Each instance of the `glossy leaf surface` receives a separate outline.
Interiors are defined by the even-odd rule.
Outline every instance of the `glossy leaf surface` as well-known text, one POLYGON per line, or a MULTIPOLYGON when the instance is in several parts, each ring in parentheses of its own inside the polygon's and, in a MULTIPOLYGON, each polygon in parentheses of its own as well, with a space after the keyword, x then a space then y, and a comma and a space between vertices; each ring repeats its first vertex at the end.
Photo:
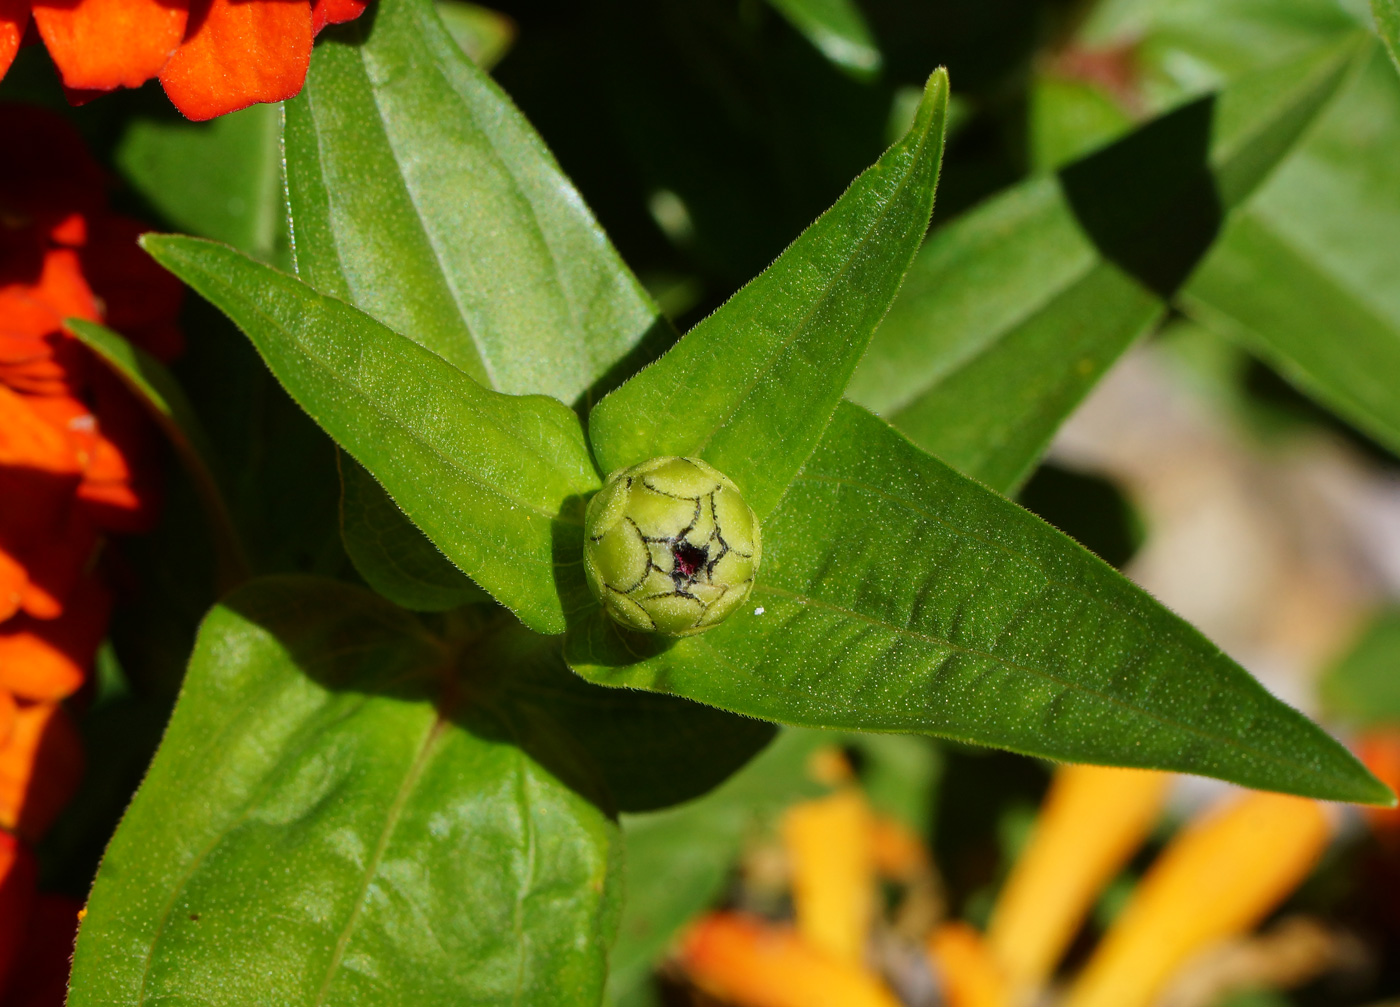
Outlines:
POLYGON ((219 244, 174 236, 147 236, 144 246, 155 258, 230 316, 246 333, 285 388, 330 435, 385 486, 408 515, 456 565, 538 632, 557 633, 564 629, 564 607, 557 581, 568 590, 581 590, 581 496, 599 485, 576 416, 559 401, 542 396, 513 397, 488 391, 441 358, 348 305, 219 244))
POLYGON ((1059 760, 1140 766, 1215 776, 1250 786, 1339 800, 1387 802, 1391 796, 1345 749, 1296 711, 1278 701, 1199 633, 1062 533, 927 455, 866 411, 847 404, 839 410, 819 447, 765 526, 765 564, 750 600, 754 607, 706 633, 667 646, 621 632, 600 615, 570 633, 567 656, 576 671, 601 684, 668 691, 736 711, 792 724, 934 734, 1059 760))
POLYGON ((116 373, 143 404, 170 440, 187 471, 200 498, 215 549, 219 590, 228 590, 250 576, 249 561, 228 507, 215 453, 203 426, 179 384, 161 362, 114 331, 98 324, 77 318, 66 320, 66 327, 116 373))
POLYGON ((1031 179, 935 233, 916 258, 907 281, 850 385, 850 398, 884 416, 920 444, 956 468, 1000 490, 1011 491, 1023 481, 1059 425, 1119 354, 1158 323, 1172 294, 1211 245, 1225 213, 1240 203, 1282 158, 1341 84, 1358 46, 1353 39, 1242 79, 1219 95, 1190 102, 1063 170, 1057 178, 1031 179))
POLYGON ((940 167, 948 88, 946 72, 931 75, 912 128, 761 275, 688 333, 668 353, 604 399, 589 416, 589 435, 600 467, 605 473, 663 455, 699 456, 732 479, 761 518, 771 510, 820 437, 873 330, 885 312, 926 230, 940 167))
POLYGON ((203 625, 186 682, 161 749, 104 859, 82 924, 70 1005, 160 1002, 319 1004, 597 1003, 604 977, 605 950, 616 914, 616 826, 576 789, 591 783, 561 751, 564 739, 491 692, 489 679, 454 673, 454 653, 407 614, 359 589, 306 577, 256 581, 218 605, 203 625))
POLYGON ((487 387, 514 394, 543 393, 573 404, 651 330, 667 324, 619 257, 544 143, 491 79, 465 56, 427 0, 383 0, 374 15, 327 32, 316 48, 305 89, 286 106, 287 182, 298 274, 313 287, 355 304, 390 327, 432 350, 487 387))

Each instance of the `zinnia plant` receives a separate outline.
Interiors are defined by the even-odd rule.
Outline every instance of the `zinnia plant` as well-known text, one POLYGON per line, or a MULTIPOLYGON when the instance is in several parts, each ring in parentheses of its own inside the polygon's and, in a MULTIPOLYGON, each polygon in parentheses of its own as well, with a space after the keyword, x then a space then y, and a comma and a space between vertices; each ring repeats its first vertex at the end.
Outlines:
MULTIPOLYGON (((1149 1003, 1193 954, 1246 933, 1306 877, 1335 832, 1321 801, 1393 808, 1393 759, 1348 748, 1351 727, 1385 728, 1267 677, 1273 666, 1222 630, 1228 653, 1144 587, 1126 561, 1141 535, 1129 498, 1079 473, 1057 512, 1046 457, 1058 432, 1122 357, 1162 353, 1264 441, 1309 394, 1369 457, 1400 451, 1400 412, 1386 376, 1400 369, 1390 247, 1400 158, 1354 152, 1354 136, 1400 153, 1400 82, 1370 24, 1335 11, 1260 44, 1205 46, 1229 67, 1183 79, 1182 32, 1046 22, 1012 47, 1008 17, 975 4, 824 2, 519 5, 506 14, 454 0, 77 0, 63 5, 0 0, 0 60, 8 67, 25 36, 46 46, 18 58, 0 91, 48 103, 0 106, 0 819, 0 937, 35 930, 33 961, 75 943, 65 1004, 650 1004, 659 981, 741 1005, 920 1004, 933 974, 956 1007, 1018 1007, 1046 995, 1074 1004, 1149 1003), (1171 773, 1250 790, 1179 832, 1114 912, 1096 904, 1155 842, 1171 773), (896 930, 915 979, 879 956, 896 930), (970 869, 956 851, 961 829, 983 845, 970 869), (892 915, 876 884, 904 893, 892 915), (1120 532, 1119 556, 1091 533, 1120 532)), ((1327 569, 1262 623, 1338 650, 1372 596, 1327 569)), ((1201 594, 1200 623, 1293 569, 1280 563, 1201 594)), ((0 999, 29 981, 18 936, 0 950, 0 999)), ((1132 442, 1144 494, 1169 459, 1132 442)), ((1142 392, 1126 408, 1166 416, 1173 408, 1142 392)), ((1194 482, 1174 497, 1204 508, 1213 496, 1194 482)), ((1388 694, 1366 678, 1352 712, 1388 694)), ((1073 457, 1073 428, 1050 457, 1073 457)))

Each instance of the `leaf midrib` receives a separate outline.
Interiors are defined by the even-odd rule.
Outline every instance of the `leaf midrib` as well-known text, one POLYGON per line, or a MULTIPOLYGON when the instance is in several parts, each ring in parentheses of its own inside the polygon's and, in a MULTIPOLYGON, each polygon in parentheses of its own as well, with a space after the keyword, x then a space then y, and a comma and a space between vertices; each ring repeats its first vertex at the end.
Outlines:
POLYGON ((444 734, 449 722, 443 710, 435 706, 433 719, 420 744, 412 763, 392 801, 377 843, 366 864, 358 894, 334 949, 327 971, 314 1003, 314 1007, 321 1007, 325 1002, 332 982, 341 965, 348 945, 363 912, 369 890, 412 792, 416 786, 436 750, 436 742, 444 734))

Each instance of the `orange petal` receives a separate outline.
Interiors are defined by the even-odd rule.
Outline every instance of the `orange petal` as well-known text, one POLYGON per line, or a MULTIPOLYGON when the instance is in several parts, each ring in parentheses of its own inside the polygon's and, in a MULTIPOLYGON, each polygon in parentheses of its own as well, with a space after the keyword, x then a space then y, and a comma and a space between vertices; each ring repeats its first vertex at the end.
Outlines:
POLYGON ((798 803, 787 810, 782 821, 782 839, 792 865, 792 892, 798 931, 807 942, 831 956, 856 965, 862 960, 873 911, 874 862, 869 810, 862 796, 853 789, 845 789, 820 799, 798 803))
MULTIPOLYGON (((1400 731, 1393 728, 1372 729, 1361 737, 1357 746, 1357 754, 1370 771, 1393 790, 1400 792, 1400 731)), ((1363 811, 1370 826, 1379 839, 1388 844, 1400 844, 1400 808, 1365 807, 1363 811)))
POLYGON ((1018 1002, 1030 1000, 1051 974, 1101 892, 1141 845, 1158 817, 1172 774, 1143 770, 1081 765, 1060 766, 1028 843, 1002 889, 988 927, 987 940, 1007 974, 1018 1002))
POLYGON ((977 931, 965 923, 953 922, 939 927, 928 939, 928 952, 942 979, 944 996, 943 1003, 950 1007, 1007 1007, 1010 1003, 1007 982, 988 946, 977 931))
POLYGON ((771 927, 735 914, 716 913, 699 920, 684 936, 679 961, 699 988, 740 1007, 898 1007, 898 1000, 873 976, 859 966, 833 959, 808 944, 790 930, 771 927))
POLYGON ((62 705, 45 703, 20 706, 10 738, 0 749, 0 826, 14 831, 34 842, 44 833, 73 794, 81 776, 83 761, 78 731, 62 705))
POLYGON ((30 0, 0 0, 0 79, 6 74, 16 55, 29 20, 30 12, 30 0))
POLYGON ((327 25, 344 23, 359 17, 367 7, 369 0, 314 0, 312 8, 313 31, 316 35, 327 25))
POLYGON ((34 20, 66 87, 77 89, 108 90, 120 87, 137 87, 159 73, 184 38, 188 14, 187 0, 35 0, 34 20))
MULTIPOLYGON (((0 689, 0 745, 4 744, 9 738, 13 730, 18 713, 18 706, 13 695, 6 691, 0 689)), ((0 657, 1 662, 4 657, 0 657)))
POLYGON ((201 121, 258 103, 290 99, 300 91, 308 69, 313 38, 310 4, 302 0, 197 0, 191 16, 193 31, 160 74, 161 84, 176 107, 191 120, 201 121))
POLYGON ((9 620, 19 609, 28 579, 27 573, 23 566, 0 545, 0 620, 9 620))
POLYGON ((0 692, 12 693, 26 700, 54 702, 69 696, 81 686, 95 654, 105 634, 110 610, 110 596, 94 578, 86 577, 76 585, 60 616, 52 620, 39 620, 23 615, 0 624, 0 692))
POLYGON ((14 966, 29 930, 37 880, 37 863, 25 845, 15 836, 7 832, 0 832, 0 989, 5 988, 12 973, 19 972, 14 966))
POLYGON ((884 815, 874 817, 871 822, 871 833, 872 851, 875 867, 882 876, 899 881, 911 881, 930 869, 929 855, 921 838, 905 824, 893 818, 884 815))
POLYGON ((1184 962, 1208 946, 1249 930, 1302 882, 1327 845, 1330 835, 1329 815, 1318 802, 1279 794, 1252 792, 1234 798, 1178 835, 1153 865, 1063 1001, 1065 1007, 1148 1007, 1184 962))

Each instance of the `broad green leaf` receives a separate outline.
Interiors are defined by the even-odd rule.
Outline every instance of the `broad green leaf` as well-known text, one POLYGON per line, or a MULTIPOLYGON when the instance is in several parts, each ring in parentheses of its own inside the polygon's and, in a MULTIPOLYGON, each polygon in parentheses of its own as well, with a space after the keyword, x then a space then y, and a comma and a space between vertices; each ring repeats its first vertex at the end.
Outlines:
POLYGON ((928 225, 940 165, 948 87, 946 72, 938 70, 929 79, 914 125, 764 272, 690 332, 664 356, 600 402, 588 420, 594 454, 605 472, 664 455, 701 456, 734 480, 761 518, 773 508, 822 433, 870 336, 891 301, 928 225))
POLYGON ((833 63, 860 77, 872 76, 881 69, 882 59, 881 54, 855 0, 770 0, 771 5, 778 11, 820 51, 833 63))
POLYGON ((616 943, 610 954, 608 1001, 615 1004, 636 995, 635 988, 647 983, 653 966, 680 928, 717 899, 746 839, 794 801, 818 795, 823 789, 808 778, 805 767, 809 755, 820 745, 842 742, 844 735, 785 728, 771 746, 721 786, 699 800, 659 812, 622 816, 626 897, 616 943))
POLYGON ((571 667, 597 683, 670 692, 726 709, 796 725, 931 734, 1059 760, 1156 768, 1214 776, 1250 786, 1337 800, 1388 803, 1392 796, 1346 750, 1296 711, 1275 699, 1201 635, 1082 547, 1027 512, 933 459, 862 409, 846 404, 764 528, 765 562, 751 597, 752 607, 704 634, 668 643, 626 635, 601 614, 571 631, 566 647, 571 667))
POLYGON ((559 732, 502 701, 469 668, 459 679, 448 644, 425 633, 411 616, 354 587, 306 578, 276 578, 251 583, 214 608, 201 630, 188 675, 162 747, 103 859, 80 931, 69 1005, 172 1002, 212 1004, 597 1004, 605 976, 606 948, 617 919, 617 827, 584 795, 590 784, 559 732))
POLYGON ((615 251, 541 140, 492 80, 464 55, 427 0, 380 0, 374 15, 326 32, 316 48, 305 88, 286 108, 287 182, 297 273, 313 287, 351 303, 449 361, 487 387, 514 394, 543 393, 571 403, 581 399, 654 328, 669 326, 615 251))
POLYGON ((279 134, 280 108, 274 104, 258 104, 204 123, 192 123, 173 115, 167 119, 135 119, 125 132, 115 152, 116 167, 138 192, 174 226, 204 237, 228 243, 260 258, 269 259, 285 248, 282 232, 285 223, 280 168, 279 134))
POLYGON ((516 32, 515 24, 504 14, 481 5, 460 0, 437 0, 435 8, 444 25, 465 55, 484 70, 488 70, 504 57, 514 40, 516 32))
POLYGON ((1371 9, 1378 31, 1397 70, 1400 70, 1400 0, 1371 0, 1371 9))
POLYGON ((1224 215, 1242 201, 1291 147, 1343 81, 1359 46, 1355 38, 1243 78, 1219 95, 1190 102, 1066 168, 1055 178, 1033 178, 935 233, 916 258, 906 283, 850 384, 850 398, 887 418, 922 446, 965 473, 1003 491, 1013 490, 1027 476, 1060 423, 1125 349, 1161 321, 1169 298, 1211 245, 1224 215))
POLYGON ((1321 698, 1329 715, 1355 726, 1400 726, 1400 627, 1400 610, 1390 608, 1377 613, 1347 653, 1326 671, 1320 683, 1321 698))
POLYGON ((576 417, 565 405, 544 396, 513 397, 489 391, 439 357, 354 308, 224 246, 191 238, 151 235, 143 245, 163 265, 230 316, 245 332, 292 397, 350 454, 379 480, 406 514, 464 572, 537 632, 558 633, 565 627, 563 594, 581 590, 582 497, 599 485, 576 417))
POLYGON ((491 597, 457 569, 417 527, 407 520, 392 499, 365 469, 351 457, 341 451, 338 457, 342 488, 340 517, 343 543, 357 571, 376 592, 403 607, 420 612, 446 611, 466 604, 489 602, 491 597))
POLYGON ((1400 289, 1393 280, 1400 268, 1400 243, 1393 238, 1400 225, 1400 77, 1374 44, 1370 60, 1353 84, 1324 115, 1309 138, 1229 229, 1182 293, 1181 303, 1193 317, 1261 355, 1301 388, 1395 451, 1400 453, 1400 402, 1394 393, 1393 375, 1400 373, 1400 289))
POLYGON ((158 360, 110 329, 82 319, 71 318, 64 324, 76 337, 110 367, 144 405, 171 441, 200 498, 215 550, 218 588, 221 592, 230 589, 248 578, 250 570, 246 552, 228 509, 220 477, 216 475, 216 457, 203 426, 179 384, 158 360))

